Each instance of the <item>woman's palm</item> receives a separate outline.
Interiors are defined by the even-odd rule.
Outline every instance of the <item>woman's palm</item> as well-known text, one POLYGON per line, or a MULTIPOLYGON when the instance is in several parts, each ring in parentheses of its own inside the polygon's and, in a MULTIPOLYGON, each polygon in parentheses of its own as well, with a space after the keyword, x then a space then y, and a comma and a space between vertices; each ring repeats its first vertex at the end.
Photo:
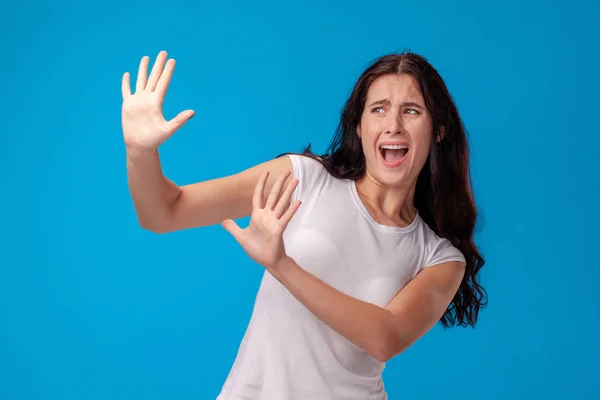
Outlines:
POLYGON ((122 108, 122 127, 125 142, 129 147, 143 149, 156 149, 190 119, 195 114, 191 109, 182 112, 170 121, 165 120, 162 110, 165 97, 175 65, 175 59, 166 61, 167 53, 163 51, 159 53, 157 60, 153 67, 149 77, 147 77, 149 58, 144 56, 140 63, 136 84, 135 94, 131 93, 129 72, 123 75, 122 84, 123 103, 122 108))

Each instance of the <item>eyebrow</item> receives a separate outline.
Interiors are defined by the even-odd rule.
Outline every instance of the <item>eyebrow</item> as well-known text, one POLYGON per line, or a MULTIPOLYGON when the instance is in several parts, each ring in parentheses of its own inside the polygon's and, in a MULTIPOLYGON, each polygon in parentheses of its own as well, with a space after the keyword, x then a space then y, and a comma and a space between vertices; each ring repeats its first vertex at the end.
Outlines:
MULTIPOLYGON (((371 107, 377 105, 391 104, 391 102, 387 99, 380 99, 382 100, 377 100, 371 103, 368 107, 371 107)), ((404 106, 408 106, 417 107, 422 109, 426 109, 423 106, 415 102, 407 101, 409 102, 403 102, 402 105, 404 106)))

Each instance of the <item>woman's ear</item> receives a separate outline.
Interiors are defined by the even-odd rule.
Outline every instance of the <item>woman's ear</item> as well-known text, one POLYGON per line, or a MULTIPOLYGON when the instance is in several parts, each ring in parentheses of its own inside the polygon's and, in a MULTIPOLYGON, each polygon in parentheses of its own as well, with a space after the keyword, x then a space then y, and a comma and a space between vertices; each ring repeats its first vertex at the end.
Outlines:
POLYGON ((359 124, 356 129, 357 134, 360 139, 361 136, 361 129, 360 124, 359 124))
POLYGON ((440 128, 438 134, 436 138, 436 142, 440 142, 445 136, 446 131, 444 126, 443 126, 441 127, 440 128))

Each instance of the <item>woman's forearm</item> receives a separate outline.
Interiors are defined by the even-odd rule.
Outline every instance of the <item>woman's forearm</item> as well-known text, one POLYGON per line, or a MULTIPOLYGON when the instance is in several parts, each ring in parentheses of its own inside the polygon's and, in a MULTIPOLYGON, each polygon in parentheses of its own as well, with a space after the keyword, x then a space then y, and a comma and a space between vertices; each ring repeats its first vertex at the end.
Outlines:
POLYGON ((172 218, 173 207, 182 190, 173 182, 166 178, 163 174, 158 151, 142 151, 126 147, 126 158, 129 189, 135 208, 140 225, 145 228, 160 233, 166 230, 172 218))
POLYGON ((310 311, 318 318, 338 333, 378 360, 384 362, 389 359, 400 337, 398 324, 394 319, 393 315, 386 310, 373 304, 349 296, 339 291, 300 267, 293 259, 288 257, 281 266, 271 273, 310 311))

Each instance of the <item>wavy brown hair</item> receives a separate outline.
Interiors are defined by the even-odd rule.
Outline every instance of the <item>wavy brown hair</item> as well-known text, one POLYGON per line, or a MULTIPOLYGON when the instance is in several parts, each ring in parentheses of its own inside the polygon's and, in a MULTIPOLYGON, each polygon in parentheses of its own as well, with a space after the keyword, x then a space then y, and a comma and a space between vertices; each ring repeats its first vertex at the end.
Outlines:
POLYGON ((331 175, 341 179, 360 180, 366 174, 366 160, 357 130, 365 105, 368 88, 378 77, 389 74, 407 74, 413 77, 417 83, 432 119, 433 127, 432 132, 444 132, 441 141, 432 140, 429 156, 417 179, 414 204, 422 218, 437 235, 447 239, 462 252, 466 260, 465 274, 457 292, 441 319, 444 328, 456 325, 475 327, 480 309, 487 305, 487 293, 479 283, 478 274, 485 262, 475 245, 473 237, 476 229, 478 215, 473 195, 469 166, 469 152, 466 130, 460 117, 456 105, 439 73, 423 56, 407 51, 383 56, 372 62, 360 76, 342 110, 339 124, 325 154, 318 156, 312 152, 310 142, 301 154, 320 161, 331 175))

